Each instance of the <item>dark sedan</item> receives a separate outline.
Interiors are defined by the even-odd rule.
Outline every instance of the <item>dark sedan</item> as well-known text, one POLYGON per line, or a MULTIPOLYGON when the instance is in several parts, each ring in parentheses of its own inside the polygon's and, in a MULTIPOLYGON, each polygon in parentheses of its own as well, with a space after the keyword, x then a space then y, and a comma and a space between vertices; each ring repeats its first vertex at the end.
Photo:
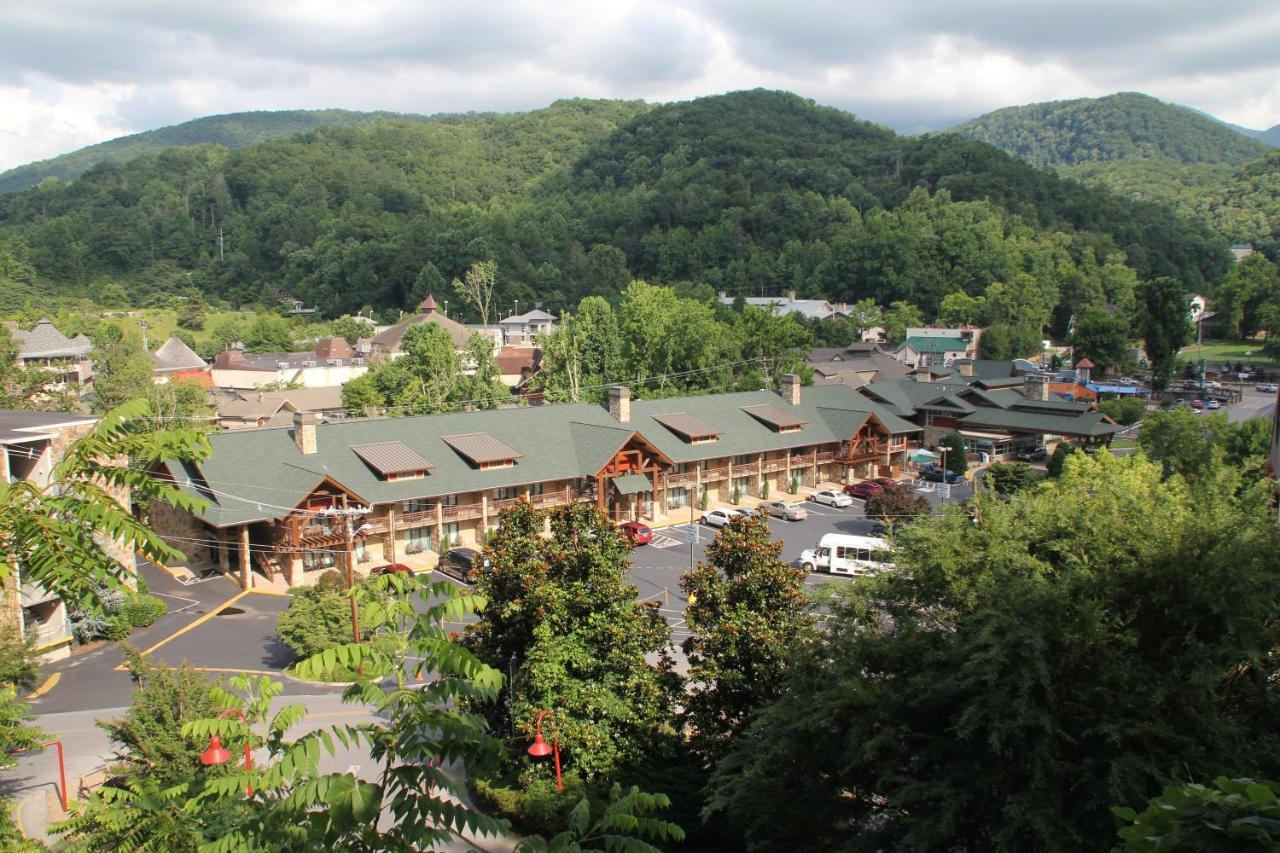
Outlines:
POLYGON ((463 583, 470 584, 474 582, 474 574, 481 565, 488 566, 488 561, 483 558, 481 552, 471 548, 456 548, 449 551, 440 561, 436 570, 463 583))

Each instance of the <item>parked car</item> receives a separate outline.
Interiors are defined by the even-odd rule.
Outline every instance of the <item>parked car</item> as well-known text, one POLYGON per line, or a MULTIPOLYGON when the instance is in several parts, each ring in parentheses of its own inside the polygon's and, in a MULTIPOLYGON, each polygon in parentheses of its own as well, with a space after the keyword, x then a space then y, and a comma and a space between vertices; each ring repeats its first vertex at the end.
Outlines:
POLYGON ((627 522, 620 525, 618 529, 621 536, 633 547, 650 544, 653 539, 653 531, 646 525, 639 522, 627 522))
POLYGON ((1205 408, 1209 410, 1216 410, 1221 409, 1222 404, 1219 400, 1215 399, 1209 399, 1205 404, 1205 408))
POLYGON ((1280 389, 1276 384, 1270 383, 1258 383, 1255 387, 1258 392, 1265 393, 1277 393, 1280 389))
POLYGON ((960 482, 963 477, 948 469, 931 464, 921 469, 921 479, 930 482, 954 484, 960 482))
POLYGON ((791 521, 800 521, 807 518, 807 511, 802 507, 798 505, 789 504, 783 501, 772 501, 762 505, 762 506, 769 515, 791 521))
POLYGON ((887 489, 900 485, 899 481, 888 477, 876 477, 871 481, 881 486, 882 488, 887 489))
POLYGON ((823 490, 810 495, 808 500, 821 504, 833 507, 841 508, 851 506, 853 502, 852 498, 842 492, 834 490, 823 490))
POLYGON ((733 515, 749 518, 755 515, 759 510, 759 508, 753 508, 741 507, 730 510, 732 516, 733 515))
POLYGON ((1194 409, 1199 410, 1203 410, 1205 406, 1204 401, 1200 400, 1192 400, 1189 405, 1194 409))
POLYGON ((414 570, 403 564, 395 563, 375 567, 371 572, 372 575, 393 574, 406 574, 411 576, 414 574, 414 570))
POLYGON ((470 548, 462 547, 451 549, 441 560, 436 570, 467 585, 473 582, 476 569, 482 566, 487 567, 489 563, 478 550, 470 548))
POLYGON ((1018 451, 1014 454, 1014 459, 1018 461, 1033 462, 1047 459, 1049 455, 1047 449, 1041 445, 1033 448, 1025 448, 1018 451))
POLYGON ((873 521, 870 525, 868 531, 871 536, 881 537, 887 535, 889 532, 889 527, 884 521, 873 521))
POLYGON ((873 481, 865 481, 857 483, 846 485, 843 490, 845 494, 855 498, 859 498, 865 501, 872 496, 881 492, 884 489, 878 484, 873 481))
POLYGON ((738 511, 733 511, 718 509, 704 513, 701 517, 701 522, 706 525, 718 528, 725 526, 729 523, 738 511))

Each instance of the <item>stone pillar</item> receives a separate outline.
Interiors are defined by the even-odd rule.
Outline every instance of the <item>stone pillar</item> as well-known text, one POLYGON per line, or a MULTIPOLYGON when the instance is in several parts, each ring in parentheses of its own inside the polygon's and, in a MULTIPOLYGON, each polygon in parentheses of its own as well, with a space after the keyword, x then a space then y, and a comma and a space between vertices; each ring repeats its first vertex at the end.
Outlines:
POLYGON ((766 454, 762 453, 758 455, 757 464, 757 495, 763 498, 764 494, 764 482, 765 476, 763 468, 766 454))
POLYGON ((229 549, 231 542, 231 536, 226 530, 220 530, 216 532, 219 543, 218 569, 224 575, 230 576, 230 570, 229 549))
POLYGON ((435 541, 437 553, 440 553, 443 557, 443 552, 441 548, 443 541, 443 505, 438 499, 435 508, 436 512, 435 527, 435 541))
POLYGON ((249 589, 251 566, 249 531, 248 524, 240 527, 239 540, 240 585, 243 591, 249 589))
POLYGON ((792 480, 791 463, 791 453, 789 449, 785 451, 785 464, 786 490, 790 493, 792 480))

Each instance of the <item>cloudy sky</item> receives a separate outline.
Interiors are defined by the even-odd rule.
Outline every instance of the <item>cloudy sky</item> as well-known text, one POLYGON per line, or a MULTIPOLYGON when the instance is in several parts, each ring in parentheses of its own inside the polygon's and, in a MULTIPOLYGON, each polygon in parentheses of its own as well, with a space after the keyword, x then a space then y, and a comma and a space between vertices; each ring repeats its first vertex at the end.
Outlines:
POLYGON ((783 88, 905 131, 942 127, 1004 105, 1134 90, 1193 106, 1247 127, 1267 128, 1280 121, 1280 3, 1270 0, 1211 3, 1204 0, 815 0, 559 0, 555 2, 403 0, 218 0, 13 0, 0 23, 0 169, 62 153, 92 143, 205 115, 243 110, 334 107, 411 112, 525 110, 572 96, 674 100, 751 87, 783 88))

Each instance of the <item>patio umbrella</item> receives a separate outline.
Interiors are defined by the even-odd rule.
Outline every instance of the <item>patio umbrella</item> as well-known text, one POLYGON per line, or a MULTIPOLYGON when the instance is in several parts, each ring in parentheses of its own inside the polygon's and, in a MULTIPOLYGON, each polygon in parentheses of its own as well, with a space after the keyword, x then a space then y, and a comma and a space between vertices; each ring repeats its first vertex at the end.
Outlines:
POLYGON ((922 448, 912 452, 909 457, 910 461, 917 463, 927 462, 939 459, 940 455, 922 448))

